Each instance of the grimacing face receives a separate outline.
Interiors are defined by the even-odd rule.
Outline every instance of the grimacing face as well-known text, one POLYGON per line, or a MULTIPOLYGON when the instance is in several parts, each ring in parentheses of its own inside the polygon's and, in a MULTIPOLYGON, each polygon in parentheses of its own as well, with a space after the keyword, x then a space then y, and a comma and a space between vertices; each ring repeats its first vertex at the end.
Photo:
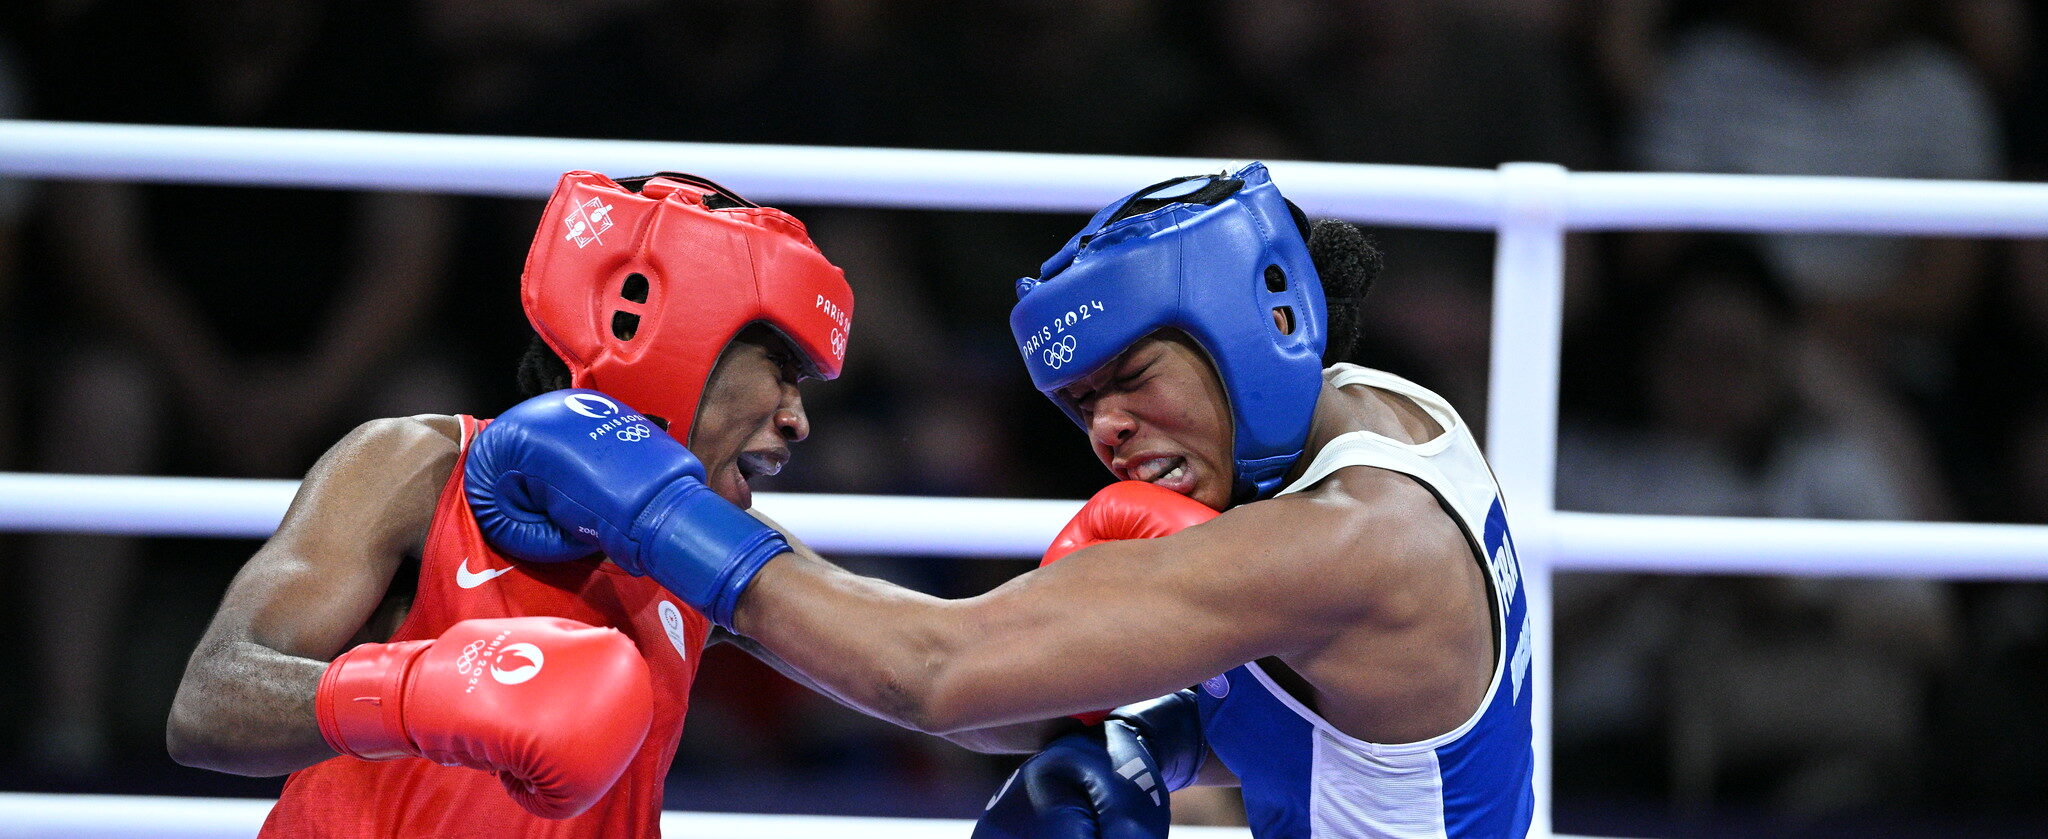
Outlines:
POLYGON ((797 385, 801 370, 796 352, 771 330, 758 324, 744 330, 724 349, 701 398, 687 445, 706 467, 709 487, 720 496, 745 509, 752 505, 752 477, 777 474, 790 458, 790 444, 807 438, 809 426, 797 385))
POLYGON ((1096 456, 1119 479, 1152 482, 1221 511, 1229 505, 1234 475, 1232 420, 1221 382, 1206 354, 1179 330, 1161 330, 1133 344, 1127 351, 1058 393, 1080 416, 1096 456))

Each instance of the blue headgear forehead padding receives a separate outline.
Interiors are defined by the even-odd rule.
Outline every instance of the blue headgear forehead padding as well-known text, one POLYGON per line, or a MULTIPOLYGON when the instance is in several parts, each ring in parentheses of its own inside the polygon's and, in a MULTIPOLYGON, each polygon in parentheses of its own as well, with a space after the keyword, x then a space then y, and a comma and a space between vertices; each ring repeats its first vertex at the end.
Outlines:
POLYGON ((1262 164, 1254 162, 1235 173, 1178 179, 1141 190, 1104 208, 1042 267, 1039 278, 1018 280, 1019 301, 1011 313, 1012 330, 1033 381, 1079 423, 1081 417, 1055 392, 1090 374, 1150 333, 1169 326, 1184 331, 1208 354, 1222 382, 1234 421, 1234 497, 1240 502, 1270 495, 1302 452, 1321 386, 1321 358, 1326 343, 1324 298, 1301 228, 1262 164), (1291 333, 1275 322, 1275 309, 1284 310, 1291 333))

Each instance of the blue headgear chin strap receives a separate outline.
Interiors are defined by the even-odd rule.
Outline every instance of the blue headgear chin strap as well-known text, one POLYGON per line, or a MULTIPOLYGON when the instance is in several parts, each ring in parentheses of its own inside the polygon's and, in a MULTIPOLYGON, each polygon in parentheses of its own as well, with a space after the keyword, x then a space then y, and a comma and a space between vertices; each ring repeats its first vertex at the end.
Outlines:
POLYGON ((1262 163, 1253 163, 1233 174, 1185 177, 1146 188, 1104 208, 1041 268, 1040 278, 1017 281, 1019 300, 1011 314, 1011 327, 1033 381, 1080 425, 1081 417, 1056 391, 1089 375, 1141 339, 1163 328, 1177 328, 1188 334, 1214 363, 1233 413, 1235 473, 1232 499, 1239 503, 1271 495, 1302 452, 1321 387, 1326 316, 1323 292, 1295 211, 1278 192, 1262 163))

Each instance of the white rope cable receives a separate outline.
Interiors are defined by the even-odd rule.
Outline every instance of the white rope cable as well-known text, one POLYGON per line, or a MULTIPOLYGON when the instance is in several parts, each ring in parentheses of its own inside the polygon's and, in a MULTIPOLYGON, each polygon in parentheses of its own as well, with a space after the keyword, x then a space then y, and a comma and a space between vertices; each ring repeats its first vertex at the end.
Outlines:
MULTIPOLYGON (((1149 182, 1221 167, 1218 160, 813 146, 788 146, 102 124, 0 119, 0 175, 63 179, 164 181, 545 197, 563 170, 586 169, 619 175, 681 169, 705 175, 762 202, 933 209, 1092 212, 1108 200, 1149 182)), ((1288 193, 1309 212, 1400 224, 1477 229, 1492 228, 1493 172, 1426 167, 1287 162, 1274 165, 1303 186, 1288 193)))
MULTIPOLYGON (((158 126, 0 120, 0 175, 57 179, 168 181, 543 197, 563 170, 578 168, 621 174, 683 169, 706 173, 757 200, 806 204, 940 209, 1089 212, 1147 182, 1222 167, 1213 159, 412 134, 372 132, 158 126)), ((1564 225, 1572 230, 1669 229, 2015 236, 2048 235, 2048 184, 1735 175, 1573 172, 1565 178, 1564 225)), ((1493 170, 1273 160, 1270 168, 1308 212, 1384 224, 1482 230, 1500 226, 1504 188, 1493 170)))
MULTIPOLYGON (((1970 579, 2048 580, 2048 526, 1655 516, 1561 512, 1553 514, 1559 571, 1889 576, 1970 579)), ((49 531, 161 536, 264 538, 274 530, 296 489, 296 481, 0 473, 0 531, 49 531)), ((910 556, 1036 558, 1080 505, 1080 501, 763 492, 756 495, 757 507, 822 552, 910 556)))
POLYGON ((1753 575, 1910 577, 1958 580, 2048 580, 2048 526, 1995 524, 1657 516, 1560 512, 1553 514, 1559 570, 1615 572, 1748 574, 1753 575))
MULTIPOLYGON (((288 480, 70 475, 0 472, 0 530, 108 533, 130 535, 265 538, 275 530, 299 484, 288 480)), ((845 553, 979 557, 1037 557, 1080 506, 1081 501, 762 492, 756 495, 756 507, 818 550, 845 553)))
MULTIPOLYGON (((218 839, 253 836, 274 802, 268 800, 150 796, 0 793, 0 839, 218 839)), ((959 839, 971 833, 972 821, 949 819, 775 815, 665 811, 660 822, 663 835, 695 839, 959 839)), ((1171 834, 1178 839, 1248 839, 1250 832, 1241 828, 1175 826, 1171 834)))
MULTIPOLYGON (((0 793, 0 839, 210 839, 254 836, 274 802, 269 800, 148 796, 0 793)), ((954 819, 889 818, 739 814, 666 811, 661 818, 662 835, 692 839, 928 839, 960 839, 970 834, 973 822, 954 819)), ((1175 827, 1175 839, 1248 839, 1248 830, 1227 828, 1175 827)))

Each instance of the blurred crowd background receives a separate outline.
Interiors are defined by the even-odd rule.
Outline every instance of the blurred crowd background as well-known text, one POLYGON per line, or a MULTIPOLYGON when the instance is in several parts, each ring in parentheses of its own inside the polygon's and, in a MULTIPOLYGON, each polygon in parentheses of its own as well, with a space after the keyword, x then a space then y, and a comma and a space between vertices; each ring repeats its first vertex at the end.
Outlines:
MULTIPOLYGON (((0 116, 82 121, 1193 156, 1489 167, 1529 159, 1593 169, 2032 180, 2048 175, 2048 4, 2018 0, 990 0, 970 5, 921 0, 24 0, 0 8, 0 116)), ((514 292, 539 201, 107 182, 0 183, 0 470, 294 478, 350 426, 373 417, 427 412, 492 414, 515 401, 512 368, 528 337, 514 292)), ((2048 523, 2048 242, 1630 233, 1571 241, 1559 505, 1580 511, 2048 523)), ((1628 835, 2048 835, 2048 586, 1899 580, 1567 575, 1558 581, 1557 812, 1560 829, 1628 835)), ((770 490, 1081 498, 1106 480, 1077 431, 1028 385, 1004 326, 1012 286, 1065 240, 1078 216, 796 208, 860 298, 848 376, 806 392, 816 433, 770 490)), ((162 722, 184 660, 251 542, 0 533, 0 672, 0 788, 266 795, 279 785, 175 767, 163 754, 162 722)), ((1012 765, 852 715, 724 647, 709 654, 669 790, 673 808, 971 816, 1012 765)), ((1485 417, 1491 235, 1381 229, 1388 256, 1359 359, 1442 391, 1477 426, 1485 417)), ((1029 567, 1029 563, 845 557, 846 563, 940 595, 969 596, 1029 567)))

